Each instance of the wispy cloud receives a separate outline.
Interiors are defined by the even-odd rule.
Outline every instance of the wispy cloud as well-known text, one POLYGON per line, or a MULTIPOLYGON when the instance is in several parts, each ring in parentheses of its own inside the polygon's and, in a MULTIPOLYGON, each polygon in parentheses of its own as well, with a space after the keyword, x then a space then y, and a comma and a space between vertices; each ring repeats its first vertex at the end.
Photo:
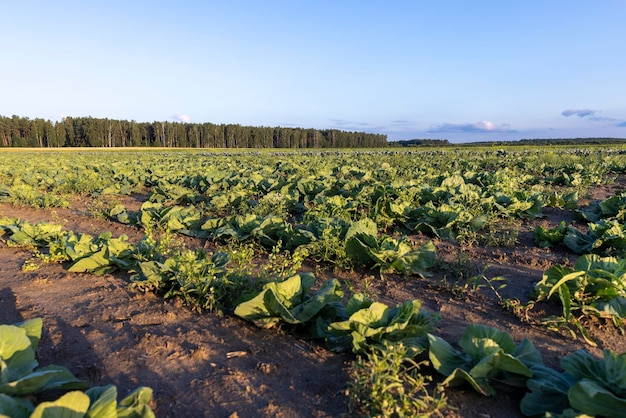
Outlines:
POLYGON ((419 124, 412 120, 398 119, 375 124, 375 123, 355 121, 343 119, 331 119, 328 123, 328 127, 348 131, 359 131, 385 133, 388 134, 394 133, 398 134, 402 133, 419 131, 419 124))
POLYGON ((486 132, 509 133, 516 131, 507 124, 498 125, 490 121, 480 121, 482 122, 460 124, 452 123, 445 123, 435 126, 427 131, 430 133, 473 133, 486 132))
POLYGON ((620 122, 620 123, 624 120, 608 117, 595 116, 587 119, 598 122, 608 122, 615 123, 620 122))
POLYGON ((185 114, 179 114, 177 113, 173 115, 173 119, 183 123, 189 123, 191 120, 190 116, 185 114))
POLYGON ((342 119, 332 119, 328 122, 330 122, 330 126, 342 129, 353 128, 363 129, 366 128, 371 128, 375 125, 365 122, 358 122, 342 119))
POLYGON ((610 117, 601 116, 597 116, 597 113, 602 113, 599 111, 588 109, 567 109, 562 112, 561 115, 567 117, 573 116, 577 116, 581 118, 584 118, 589 121, 598 122, 605 122, 609 123, 614 124, 619 127, 626 127, 626 123, 623 119, 619 119, 610 117))
POLYGON ((575 116, 573 115, 583 118, 587 116, 591 116, 595 114, 596 112, 595 110, 587 109, 565 109, 567 110, 562 111, 561 115, 566 117, 575 116))
POLYGON ((415 121, 409 120, 398 119, 396 120, 392 120, 385 128, 392 130, 402 131, 403 130, 412 130, 416 129, 416 125, 417 125, 415 121))
POLYGON ((278 126, 283 127, 302 127, 302 124, 297 122, 280 122, 279 124, 278 122, 278 126))

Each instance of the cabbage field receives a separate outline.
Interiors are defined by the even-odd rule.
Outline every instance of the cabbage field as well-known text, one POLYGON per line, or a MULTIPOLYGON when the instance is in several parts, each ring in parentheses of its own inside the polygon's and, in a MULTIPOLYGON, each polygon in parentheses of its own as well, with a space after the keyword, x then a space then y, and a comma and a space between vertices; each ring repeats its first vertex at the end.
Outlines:
MULTIPOLYGON (((32 385, 41 373, 34 367, 0 373, 0 413, 19 404, 24 416, 37 416, 41 404, 70 409, 74 397, 92 417, 106 395, 112 403, 119 393, 119 417, 139 398, 138 416, 311 417, 362 416, 618 416, 626 409, 626 211, 626 148, 618 147, 507 147, 396 148, 364 150, 253 150, 97 149, 0 151, 0 324, 0 330, 31 342, 39 365, 62 368, 64 380, 32 385), (40 338, 28 330, 41 318, 40 338), (70 393, 58 400, 60 388, 70 393)), ((0 351, 3 365, 16 353, 0 351)))

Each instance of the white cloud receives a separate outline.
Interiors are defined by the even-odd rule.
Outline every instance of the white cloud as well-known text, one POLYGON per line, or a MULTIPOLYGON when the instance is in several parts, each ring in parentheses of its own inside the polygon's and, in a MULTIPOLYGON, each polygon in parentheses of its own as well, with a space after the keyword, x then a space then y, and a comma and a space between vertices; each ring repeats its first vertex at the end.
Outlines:
POLYGON ((474 126, 476 129, 481 130, 492 131, 496 129, 496 127, 494 123, 489 121, 480 121, 482 122, 475 123, 474 126))
POLYGON ((191 120, 190 116, 185 114, 178 114, 178 113, 173 115, 173 118, 178 121, 184 123, 189 123, 191 120))

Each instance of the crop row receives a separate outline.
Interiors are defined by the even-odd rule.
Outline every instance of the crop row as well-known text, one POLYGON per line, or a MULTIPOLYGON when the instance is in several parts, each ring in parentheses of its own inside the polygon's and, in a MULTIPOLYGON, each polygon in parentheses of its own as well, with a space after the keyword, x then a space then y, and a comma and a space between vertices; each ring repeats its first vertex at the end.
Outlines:
MULTIPOLYGON (((605 349, 603 360, 596 360, 583 350, 563 358, 563 373, 544 366, 539 353, 528 339, 516 345, 508 334, 489 327, 470 325, 459 341, 460 352, 433 332, 440 318, 439 313, 422 311, 419 300, 408 301, 393 308, 358 293, 351 295, 345 304, 343 286, 335 279, 330 279, 313 291, 315 277, 310 273, 292 274, 288 271, 281 277, 267 277, 263 280, 254 280, 251 273, 229 266, 230 258, 226 253, 208 253, 204 250, 159 249, 159 243, 147 235, 136 247, 124 237, 114 238, 108 232, 95 237, 62 230, 59 226, 45 223, 31 224, 13 219, 3 218, 0 223, 9 245, 48 247, 47 261, 71 261, 68 271, 102 274, 117 269, 128 271, 135 286, 163 293, 167 296, 180 296, 195 308, 209 308, 214 304, 227 308, 234 308, 234 314, 267 329, 280 323, 287 324, 300 336, 323 339, 330 350, 367 354, 375 350, 387 350, 389 342, 407 347, 406 356, 410 359, 426 349, 433 368, 446 377, 443 384, 453 386, 467 380, 478 392, 487 395, 496 394, 489 382, 496 380, 515 386, 526 387, 529 391, 522 401, 521 409, 524 414, 532 416, 546 412, 561 413, 570 408, 589 414, 613 416, 626 405, 626 387, 620 383, 626 370, 626 354, 617 355, 605 349)), ((585 255, 567 275, 580 279, 588 277, 587 282, 597 287, 602 283, 614 290, 613 299, 623 302, 626 298, 626 261, 585 255)), ((554 277, 554 268, 547 271, 537 288, 542 294, 566 291, 571 279, 556 279, 557 283, 548 284, 554 277)), ((599 297, 611 297, 604 291, 599 291, 599 297)))

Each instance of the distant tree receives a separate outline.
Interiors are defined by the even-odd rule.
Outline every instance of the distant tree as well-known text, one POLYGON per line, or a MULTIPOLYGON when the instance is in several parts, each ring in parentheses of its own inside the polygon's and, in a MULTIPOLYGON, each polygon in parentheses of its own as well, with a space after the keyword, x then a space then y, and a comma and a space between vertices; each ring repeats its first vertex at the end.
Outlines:
POLYGON ((447 139, 412 139, 410 140, 401 140, 396 142, 401 146, 405 147, 416 146, 440 146, 451 145, 447 139))
POLYGON ((5 147, 27 146, 38 147, 111 147, 142 146, 178 147, 261 148, 313 148, 336 147, 387 147, 387 139, 385 135, 360 132, 349 132, 332 129, 326 130, 279 127, 261 127, 243 126, 236 124, 214 124, 210 123, 196 124, 161 121, 143 122, 86 117, 66 117, 56 123, 38 118, 33 120, 13 115, 11 118, 0 116, 0 146, 5 147))

